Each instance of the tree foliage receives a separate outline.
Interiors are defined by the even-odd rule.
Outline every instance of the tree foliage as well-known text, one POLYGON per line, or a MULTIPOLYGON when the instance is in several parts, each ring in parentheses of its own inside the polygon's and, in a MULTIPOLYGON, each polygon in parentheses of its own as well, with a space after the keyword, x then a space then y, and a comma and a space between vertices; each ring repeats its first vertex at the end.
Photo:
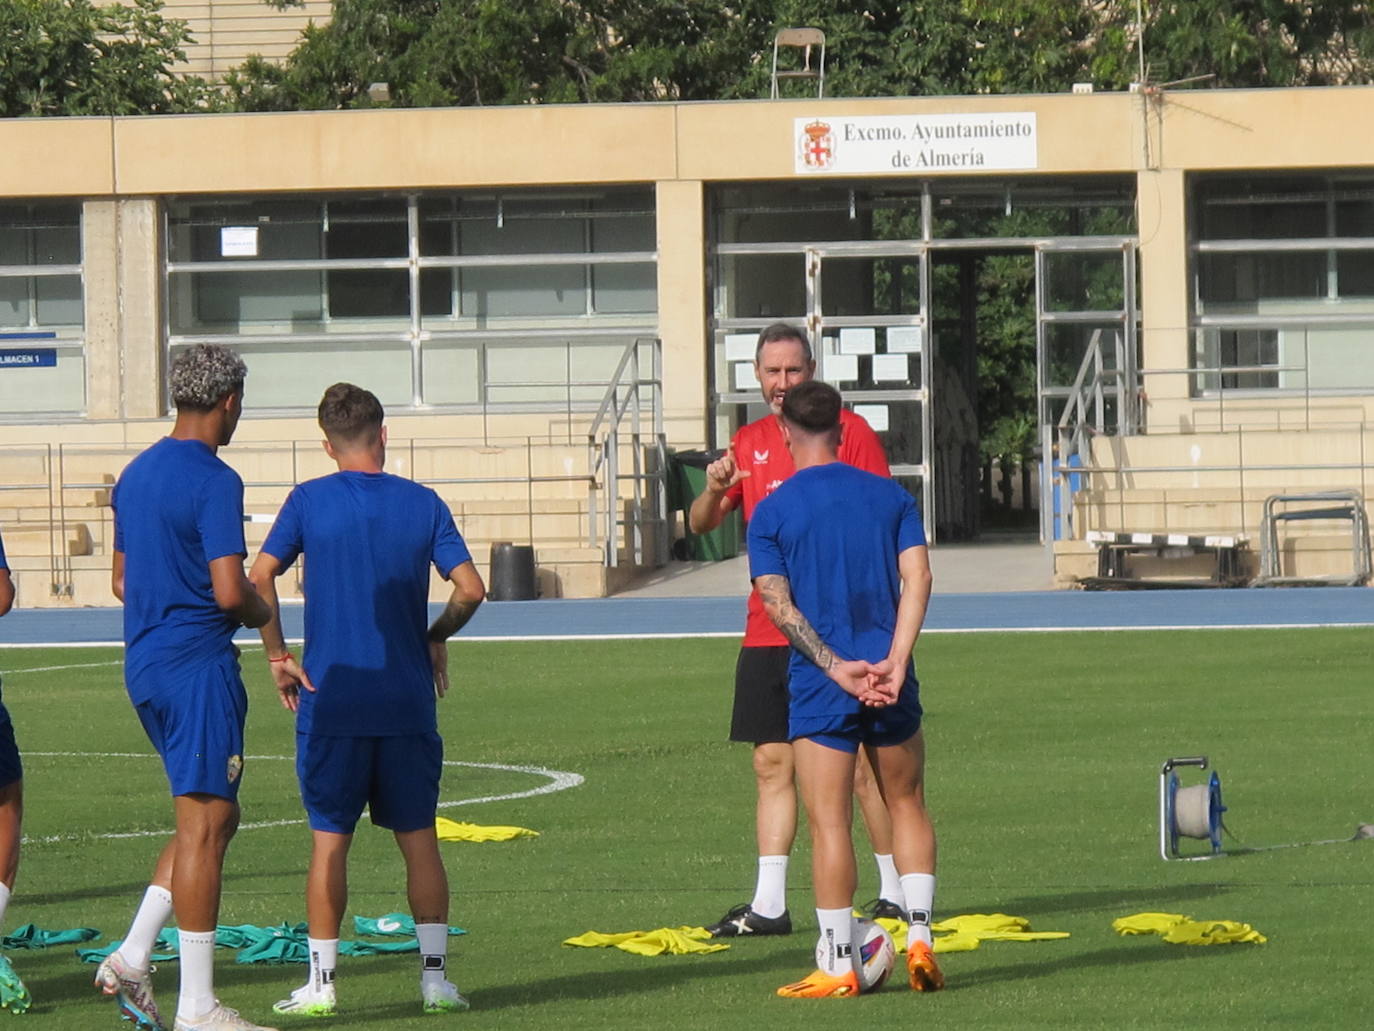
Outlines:
POLYGON ((3 0, 0 4, 0 116, 155 114, 198 109, 209 101, 209 88, 202 80, 173 74, 173 66, 186 60, 184 45, 191 40, 185 22, 164 17, 160 0, 131 0, 126 4, 99 6, 87 0, 3 0))
MULTIPOLYGON (((253 110, 368 106, 368 85, 386 81, 395 106, 734 99, 769 95, 772 37, 779 26, 813 25, 827 32, 827 95, 874 96, 1061 92, 1077 81, 1093 81, 1102 89, 1122 89, 1140 77, 1136 0, 742 0, 729 6, 706 0, 357 0, 335 0, 331 21, 308 28, 294 54, 280 67, 256 58, 229 76, 228 91, 233 106, 253 110)), ((1374 82, 1374 17, 1366 0, 1155 0, 1142 3, 1148 81, 1156 83, 1206 75, 1210 86, 1251 87, 1374 82)), ((281 8, 297 0, 265 0, 281 8)))

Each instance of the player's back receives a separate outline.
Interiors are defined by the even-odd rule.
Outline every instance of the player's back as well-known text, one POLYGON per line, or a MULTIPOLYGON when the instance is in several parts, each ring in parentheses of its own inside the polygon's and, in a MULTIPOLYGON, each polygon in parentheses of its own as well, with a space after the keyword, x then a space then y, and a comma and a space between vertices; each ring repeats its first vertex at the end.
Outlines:
MULTIPOLYGON (((882 658, 893 631, 900 590, 897 556, 904 547, 926 543, 913 498, 896 482, 837 462, 805 468, 787 481, 759 507, 755 522, 760 533, 771 537, 786 566, 795 602, 824 640, 833 642, 845 655, 882 658)), ((751 559, 756 545, 754 527, 750 530, 751 559)))
POLYGON ((434 730, 432 669, 426 640, 430 564, 438 564, 443 575, 469 557, 446 506, 430 488, 390 474, 343 471, 299 485, 288 499, 263 549, 288 565, 303 550, 306 648, 303 661, 319 693, 303 692, 298 729, 314 733, 386 735, 434 730))
POLYGON ((126 675, 131 693, 137 696, 146 687, 145 678, 165 678, 192 662, 227 652, 237 624, 216 605, 208 563, 223 556, 244 553, 241 479, 203 441, 165 437, 147 448, 126 467, 114 488, 115 548, 124 554, 124 622, 126 647, 126 675))

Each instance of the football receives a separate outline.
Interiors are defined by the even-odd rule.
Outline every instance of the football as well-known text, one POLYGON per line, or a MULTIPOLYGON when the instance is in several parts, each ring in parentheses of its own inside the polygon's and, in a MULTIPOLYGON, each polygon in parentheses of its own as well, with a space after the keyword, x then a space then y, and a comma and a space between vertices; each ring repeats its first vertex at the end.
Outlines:
POLYGON ((893 939, 887 930, 875 922, 865 919, 857 919, 854 939, 858 952, 858 967, 861 992, 867 993, 878 990, 890 975, 896 963, 897 955, 893 939))

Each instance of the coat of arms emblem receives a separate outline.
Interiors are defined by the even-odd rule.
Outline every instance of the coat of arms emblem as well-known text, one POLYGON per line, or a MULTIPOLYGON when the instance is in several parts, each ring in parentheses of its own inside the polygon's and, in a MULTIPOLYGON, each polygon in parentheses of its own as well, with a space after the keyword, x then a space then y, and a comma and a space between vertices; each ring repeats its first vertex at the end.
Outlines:
POLYGON ((834 138, 829 124, 818 120, 805 125, 798 141, 801 159, 806 169, 823 170, 827 169, 832 165, 834 158, 834 138))

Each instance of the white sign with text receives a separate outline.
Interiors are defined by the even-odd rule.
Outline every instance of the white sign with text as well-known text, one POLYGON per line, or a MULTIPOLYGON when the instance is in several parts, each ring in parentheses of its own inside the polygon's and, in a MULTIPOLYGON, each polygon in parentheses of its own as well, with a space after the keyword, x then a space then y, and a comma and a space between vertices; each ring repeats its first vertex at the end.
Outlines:
POLYGON ((911 115, 794 119, 794 168, 798 174, 846 174, 900 172, 919 174, 1034 169, 1038 167, 1036 114, 1028 112, 1007 112, 990 114, 911 115))

